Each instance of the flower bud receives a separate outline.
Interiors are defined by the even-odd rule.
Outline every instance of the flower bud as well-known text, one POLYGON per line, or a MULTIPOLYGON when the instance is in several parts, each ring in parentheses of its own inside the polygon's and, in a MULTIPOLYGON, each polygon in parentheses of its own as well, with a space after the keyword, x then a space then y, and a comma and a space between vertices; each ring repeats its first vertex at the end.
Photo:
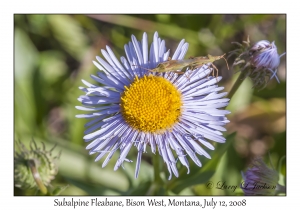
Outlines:
POLYGON ((280 63, 280 57, 286 53, 284 53, 279 56, 277 52, 277 48, 274 41, 271 43, 266 40, 262 40, 257 42, 252 46, 250 48, 250 42, 248 37, 248 41, 244 42, 246 47, 236 42, 241 48, 230 52, 230 56, 234 54, 240 54, 235 60, 233 66, 240 66, 241 70, 245 75, 245 77, 249 76, 254 83, 253 87, 255 87, 263 89, 272 78, 275 77, 279 84, 279 80, 276 74, 280 63))
MULTIPOLYGON (((277 70, 278 67, 280 63, 280 58, 277 52, 277 48, 275 44, 275 42, 270 43, 267 45, 260 45, 262 44, 261 42, 263 41, 261 41, 257 43, 249 50, 254 52, 252 57, 251 59, 252 65, 258 69, 262 69, 264 68, 272 70, 277 70), (259 49, 254 51, 253 50, 253 49, 259 49), (258 48, 261 47, 263 48, 258 48)), ((265 39, 263 44, 266 44, 267 40, 266 42, 265 39)))
POLYGON ((243 190, 245 195, 275 195, 277 185, 279 178, 277 171, 269 168, 267 166, 261 158, 257 158, 252 161, 251 167, 247 169, 245 173, 242 172, 242 176, 244 180, 244 183, 243 181, 241 187, 243 190))
POLYGON ((250 52, 252 52, 252 54, 253 54, 258 51, 260 51, 269 47, 270 46, 270 42, 267 40, 262 40, 257 42, 250 48, 250 52))

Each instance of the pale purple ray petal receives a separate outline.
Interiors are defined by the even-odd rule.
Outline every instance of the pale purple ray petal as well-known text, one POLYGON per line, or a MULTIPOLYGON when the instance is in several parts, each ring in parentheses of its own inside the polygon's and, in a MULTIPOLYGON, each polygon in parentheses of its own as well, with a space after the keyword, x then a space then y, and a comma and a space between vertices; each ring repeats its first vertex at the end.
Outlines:
MULTIPOLYGON (((186 168, 187 166, 188 172, 188 174, 190 170, 189 169, 189 165, 188 161, 184 152, 184 150, 179 144, 176 139, 177 138, 173 138, 169 133, 168 136, 168 137, 170 144, 172 147, 176 152, 176 154, 177 154, 180 161, 186 168)), ((175 132, 177 132, 176 130, 175 132)))
POLYGON ((141 160, 143 149, 143 144, 145 143, 141 142, 138 144, 137 150, 138 148, 138 153, 136 165, 135 174, 135 178, 137 178, 139 173, 141 160))
POLYGON ((147 33, 144 32, 143 35, 142 42, 143 58, 143 62, 144 64, 148 64, 148 42, 147 33))
POLYGON ((80 80, 88 87, 92 87, 90 88, 99 87, 97 86, 92 84, 84 80, 80 80))
POLYGON ((162 40, 159 47, 159 54, 160 62, 163 62, 164 61, 163 58, 165 51, 165 42, 166 41, 162 40))
POLYGON ((134 77, 134 73, 132 69, 130 64, 128 62, 126 58, 122 56, 120 59, 121 59, 121 61, 125 67, 127 71, 129 79, 132 81, 133 81, 134 77))
POLYGON ((154 59, 155 63, 158 63, 159 61, 159 50, 158 35, 156 31, 153 37, 153 51, 154 59))
POLYGON ((132 42, 134 47, 135 52, 136 52, 138 63, 139 65, 143 64, 143 56, 141 50, 141 49, 137 40, 135 36, 133 35, 130 37, 132 38, 132 42))
POLYGON ((179 60, 184 59, 184 57, 188 49, 189 45, 190 44, 186 43, 182 46, 180 54, 178 57, 179 60))
POLYGON ((200 143, 201 143, 205 146, 211 150, 214 150, 215 149, 214 146, 207 141, 203 139, 198 139, 200 143))
MULTIPOLYGON (((117 118, 115 118, 115 120, 113 122, 109 123, 108 122, 106 127, 102 126, 102 129, 99 130, 95 132, 91 133, 88 134, 83 137, 86 140, 95 139, 93 138, 99 137, 104 134, 108 131, 110 131, 115 128, 115 126, 123 122, 121 121, 123 120, 121 120, 117 118)), ((113 118, 112 116, 111 118, 113 118)))
POLYGON ((86 123, 84 127, 86 128, 93 125, 98 122, 102 120, 101 118, 104 117, 103 119, 106 117, 110 116, 108 115, 103 115, 102 117, 98 118, 96 118, 92 120, 87 123, 86 123))
POLYGON ((107 51, 112 60, 115 65, 115 68, 118 73, 119 73, 120 76, 121 74, 121 78, 130 78, 130 77, 128 73, 124 68, 117 58, 115 56, 113 52, 109 46, 106 46, 107 51))
POLYGON ((178 45, 178 46, 175 51, 172 57, 172 60, 178 60, 178 58, 181 52, 182 48, 183 44, 184 46, 185 41, 183 38, 178 45))
MULTIPOLYGON (((106 76, 103 75, 103 78, 100 78, 96 76, 92 75, 91 76, 92 80, 93 79, 101 84, 102 84, 108 87, 114 88, 119 91, 122 92, 124 91, 124 84, 122 84, 118 81, 108 77, 108 76, 104 75, 106 76)), ((99 71, 98 74, 100 73, 99 71)))

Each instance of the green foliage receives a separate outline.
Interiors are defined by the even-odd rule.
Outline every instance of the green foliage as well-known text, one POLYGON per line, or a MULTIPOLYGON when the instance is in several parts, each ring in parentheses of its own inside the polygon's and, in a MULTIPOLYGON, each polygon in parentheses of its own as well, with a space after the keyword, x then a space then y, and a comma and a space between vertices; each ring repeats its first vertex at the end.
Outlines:
MULTIPOLYGON (((282 183, 285 184, 286 168, 285 160, 286 150, 285 106, 286 94, 285 71, 285 57, 281 57, 281 63, 278 74, 281 82, 271 81, 266 88, 260 91, 253 90, 251 80, 245 80, 226 109, 232 112, 228 117, 231 122, 227 125, 226 144, 215 144, 215 150, 210 152, 211 160, 199 157, 203 165, 200 169, 190 160, 190 174, 187 174, 186 168, 178 163, 179 177, 173 177, 169 182, 166 167, 161 158, 159 164, 161 183, 155 182, 151 150, 143 155, 140 172, 138 179, 134 179, 135 163, 124 163, 126 170, 120 169, 114 172, 113 167, 118 155, 114 155, 111 161, 105 168, 101 167, 102 162, 94 162, 94 156, 88 155, 83 137, 85 120, 74 118, 81 112, 74 107, 81 104, 76 99, 82 94, 78 87, 82 86, 81 79, 94 83, 89 76, 97 71, 92 62, 106 45, 110 46, 117 58, 125 56, 124 44, 128 42, 132 33, 140 40, 144 31, 148 33, 148 41, 150 42, 155 31, 164 39, 172 54, 182 38, 190 44, 186 57, 227 54, 235 48, 233 41, 242 42, 249 35, 252 43, 263 39, 276 42, 279 54, 286 51, 286 15, 172 15, 168 14, 124 15, 35 15, 14 15, 15 29, 14 98, 14 136, 28 146, 32 136, 37 142, 44 141, 47 148, 57 144, 57 151, 62 151, 59 163, 59 170, 55 180, 51 181, 52 188, 48 195, 239 195, 243 192, 226 190, 208 189, 205 184, 209 181, 225 181, 229 184, 238 185, 242 179, 240 171, 245 169, 252 156, 265 155, 270 151, 272 162, 279 167, 282 183)), ((228 72, 225 62, 221 60, 214 63, 223 77, 220 85, 225 86, 225 91, 229 91, 238 75, 231 68, 228 72)), ((34 195, 39 193, 31 190, 22 190, 15 188, 15 195, 34 195)), ((136 160, 137 151, 133 148, 128 155, 128 159, 136 160)), ((234 57, 227 61, 232 64, 234 57)))

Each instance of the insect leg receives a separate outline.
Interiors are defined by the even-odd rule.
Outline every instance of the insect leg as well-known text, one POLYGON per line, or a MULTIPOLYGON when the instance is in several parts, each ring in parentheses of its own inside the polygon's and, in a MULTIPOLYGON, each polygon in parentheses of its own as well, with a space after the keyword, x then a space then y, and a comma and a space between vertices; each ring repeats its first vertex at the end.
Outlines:
POLYGON ((174 73, 179 74, 181 75, 185 73, 186 72, 178 71, 174 71, 174 73))
MULTIPOLYGON (((217 73, 216 80, 218 76, 218 70, 216 66, 212 63, 211 62, 211 66, 216 70, 217 73)), ((213 72, 213 77, 214 75, 214 70, 213 72)))
POLYGON ((227 65, 228 71, 229 69, 228 63, 224 56, 225 54, 221 57, 225 60, 225 61, 227 65))

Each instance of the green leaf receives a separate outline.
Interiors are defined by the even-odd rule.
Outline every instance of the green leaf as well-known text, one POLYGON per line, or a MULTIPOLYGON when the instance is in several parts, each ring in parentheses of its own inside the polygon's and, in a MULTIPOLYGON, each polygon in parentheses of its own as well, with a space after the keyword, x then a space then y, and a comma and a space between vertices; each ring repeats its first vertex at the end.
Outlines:
POLYGON ((146 181, 148 182, 140 183, 141 184, 134 188, 132 188, 125 194, 128 195, 146 195, 149 190, 149 189, 151 185, 151 181, 146 181))
POLYGON ((15 31, 15 51, 14 77, 15 81, 14 100, 15 111, 14 120, 15 131, 17 135, 16 138, 20 138, 21 134, 28 133, 33 133, 36 129, 35 121, 35 117, 38 111, 35 106, 34 99, 34 95, 32 91, 32 78, 36 65, 37 61, 39 57, 38 52, 34 45, 28 36, 22 29, 16 28, 15 31))
POLYGON ((179 181, 176 181, 174 185, 172 187, 172 191, 177 194, 181 192, 181 191, 187 187, 194 185, 201 184, 206 182, 212 177, 215 172, 216 171, 206 171, 200 174, 195 174, 195 175, 190 177, 187 179, 179 181))
POLYGON ((64 54, 59 51, 53 50, 49 50, 40 53, 40 61, 39 59, 40 65, 39 70, 42 77, 43 81, 44 82, 48 84, 53 84, 57 81, 63 76, 67 73, 67 69, 68 67, 66 64, 65 59, 66 61, 64 54))
MULTIPOLYGON (((232 116, 237 112, 243 109, 247 106, 249 105, 253 92, 251 79, 247 78, 243 80, 242 83, 231 99, 229 104, 226 109, 227 110, 231 111, 231 116, 232 116)), ((233 76, 233 81, 235 81, 238 79, 238 75, 240 74, 237 74, 233 76)))
POLYGON ((51 193, 51 195, 59 195, 69 186, 67 185, 65 186, 56 186, 51 193))
POLYGON ((68 15, 49 15, 47 17, 50 24, 55 37, 61 44, 68 53, 78 60, 82 60, 83 56, 83 54, 85 51, 87 47, 87 38, 78 22, 70 16, 68 15))
POLYGON ((67 177, 64 178, 68 181, 68 182, 81 189, 85 191, 89 195, 120 195, 125 193, 117 189, 104 186, 100 184, 96 183, 93 184, 78 180, 67 177))
POLYGON ((32 74, 39 58, 39 55, 37 50, 34 44, 29 37, 27 33, 22 30, 16 27, 15 32, 15 67, 15 77, 18 83, 18 81, 23 82, 31 78, 32 74))

